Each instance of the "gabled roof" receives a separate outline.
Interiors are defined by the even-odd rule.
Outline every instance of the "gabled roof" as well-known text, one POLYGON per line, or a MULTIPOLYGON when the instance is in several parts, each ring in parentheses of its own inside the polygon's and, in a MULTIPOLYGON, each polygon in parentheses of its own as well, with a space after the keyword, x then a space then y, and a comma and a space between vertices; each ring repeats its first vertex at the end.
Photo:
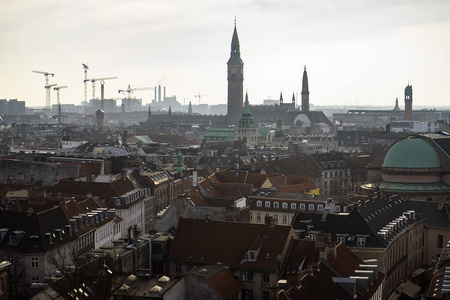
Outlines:
POLYGON ((222 299, 228 299, 232 296, 236 294, 241 290, 241 286, 239 283, 228 270, 224 267, 216 265, 209 265, 207 266, 198 267, 194 269, 189 271, 185 276, 194 275, 204 277, 209 283, 222 297, 222 299))
POLYGON ((226 266, 241 268, 252 268, 278 271, 283 258, 284 252, 291 238, 295 236, 293 229, 288 226, 284 226, 231 222, 204 220, 180 218, 169 260, 183 262, 201 264, 216 264, 219 262, 226 266), (256 255, 255 261, 248 261, 248 252, 255 241, 262 238, 262 242, 256 255))
POLYGON ((76 239, 76 235, 70 235, 64 226, 70 225, 60 205, 56 207, 36 214, 29 214, 25 213, 0 210, 0 228, 9 229, 0 241, 0 248, 3 250, 22 253, 44 253, 76 239), (18 242, 16 246, 10 244, 10 235, 15 231, 22 231, 23 235, 18 242), (53 237, 53 235, 57 229, 64 230, 62 241, 58 236, 53 237), (47 238, 46 233, 52 235, 52 244, 47 238))

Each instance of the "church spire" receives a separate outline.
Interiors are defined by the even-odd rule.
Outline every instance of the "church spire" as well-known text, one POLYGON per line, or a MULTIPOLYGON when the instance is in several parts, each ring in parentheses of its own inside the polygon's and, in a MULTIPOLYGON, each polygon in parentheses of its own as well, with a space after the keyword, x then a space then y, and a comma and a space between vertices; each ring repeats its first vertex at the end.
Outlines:
POLYGON ((281 91, 280 93, 280 97, 279 104, 282 105, 283 103, 283 96, 281 91))
POLYGON ((302 83, 302 90, 301 94, 302 102, 301 111, 304 112, 309 112, 309 94, 308 79, 306 69, 306 65, 304 68, 302 83))
POLYGON ((249 103, 247 90, 246 93, 245 98, 244 107, 249 107, 249 103))

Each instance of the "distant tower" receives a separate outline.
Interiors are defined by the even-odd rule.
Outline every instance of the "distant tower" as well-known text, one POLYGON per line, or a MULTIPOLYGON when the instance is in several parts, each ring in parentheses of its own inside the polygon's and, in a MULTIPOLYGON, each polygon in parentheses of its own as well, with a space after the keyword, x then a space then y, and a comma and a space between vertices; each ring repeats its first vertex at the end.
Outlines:
POLYGON ((404 93, 405 95, 405 120, 411 121, 413 120, 412 115, 412 103, 413 99, 412 94, 412 86, 408 84, 406 88, 404 93))
POLYGON ((150 120, 151 116, 151 107, 149 103, 148 114, 148 120, 150 120))
POLYGON ((170 116, 172 116, 171 105, 169 105, 169 109, 168 114, 170 116))
POLYGON ((247 92, 245 98, 245 103, 243 108, 241 117, 238 123, 238 126, 234 128, 235 134, 235 140, 240 140, 247 144, 248 146, 252 145, 256 145, 258 141, 258 132, 251 112, 247 92))
POLYGON ((228 86, 227 121, 228 125, 236 125, 240 118, 242 113, 243 105, 243 66, 244 64, 241 58, 240 53, 240 46, 236 26, 236 20, 234 24, 234 29, 231 46, 231 51, 230 58, 227 63, 228 67, 228 86))
POLYGON ((188 114, 192 114, 193 113, 191 101, 189 101, 188 114))
POLYGON ((398 103, 398 98, 396 98, 394 110, 393 108, 393 111, 400 111, 400 109, 398 103))
POLYGON ((279 101, 280 107, 283 103, 283 96, 281 91, 280 94, 280 99, 279 101))
POLYGON ((293 93, 292 100, 292 104, 294 104, 294 109, 295 107, 295 93, 293 93))
POLYGON ((306 69, 306 65, 304 68, 302 84, 301 101, 301 111, 304 112, 309 112, 309 96, 308 79, 306 69))

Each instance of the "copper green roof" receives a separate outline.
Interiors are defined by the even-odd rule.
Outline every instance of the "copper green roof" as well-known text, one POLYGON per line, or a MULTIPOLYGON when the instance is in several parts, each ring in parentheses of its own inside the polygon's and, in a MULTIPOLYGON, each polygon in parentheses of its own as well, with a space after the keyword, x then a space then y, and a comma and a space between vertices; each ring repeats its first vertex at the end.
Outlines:
POLYGON ((397 183, 381 181, 382 182, 377 182, 365 184, 361 186, 363 189, 374 190, 381 190, 387 192, 418 192, 416 193, 425 192, 425 193, 432 192, 443 192, 447 193, 450 192, 450 186, 442 182, 430 183, 397 183))
POLYGON ((410 137, 402 140, 393 145, 386 155, 383 163, 383 167, 394 168, 440 168, 440 161, 436 150, 425 139, 413 137, 410 137))
POLYGON ((405 90, 405 94, 408 95, 412 95, 412 85, 407 84, 409 85, 407 86, 406 86, 405 90))

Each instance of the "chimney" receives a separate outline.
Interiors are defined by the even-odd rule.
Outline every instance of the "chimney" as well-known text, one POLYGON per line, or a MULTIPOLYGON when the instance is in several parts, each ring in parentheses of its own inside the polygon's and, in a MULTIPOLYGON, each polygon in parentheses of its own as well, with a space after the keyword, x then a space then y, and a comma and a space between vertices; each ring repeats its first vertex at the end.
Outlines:
POLYGON ((287 289, 288 289, 293 286, 297 286, 299 284, 301 277, 299 273, 297 272, 288 272, 286 275, 287 285, 287 289))
POLYGON ((156 104, 157 98, 157 88, 155 85, 154 92, 154 101, 156 104))
POLYGON ((350 276, 351 279, 356 279, 357 284, 364 288, 364 290, 368 290, 368 284, 369 278, 367 277, 354 276, 350 276))
POLYGON ((352 298, 356 296, 356 278, 349 278, 337 277, 333 277, 332 280, 337 284, 352 298))
POLYGON ((193 174, 193 187, 196 187, 198 184, 198 176, 197 171, 194 171, 193 174))
POLYGON ((158 102, 161 102, 161 87, 162 86, 158 85, 158 102))

